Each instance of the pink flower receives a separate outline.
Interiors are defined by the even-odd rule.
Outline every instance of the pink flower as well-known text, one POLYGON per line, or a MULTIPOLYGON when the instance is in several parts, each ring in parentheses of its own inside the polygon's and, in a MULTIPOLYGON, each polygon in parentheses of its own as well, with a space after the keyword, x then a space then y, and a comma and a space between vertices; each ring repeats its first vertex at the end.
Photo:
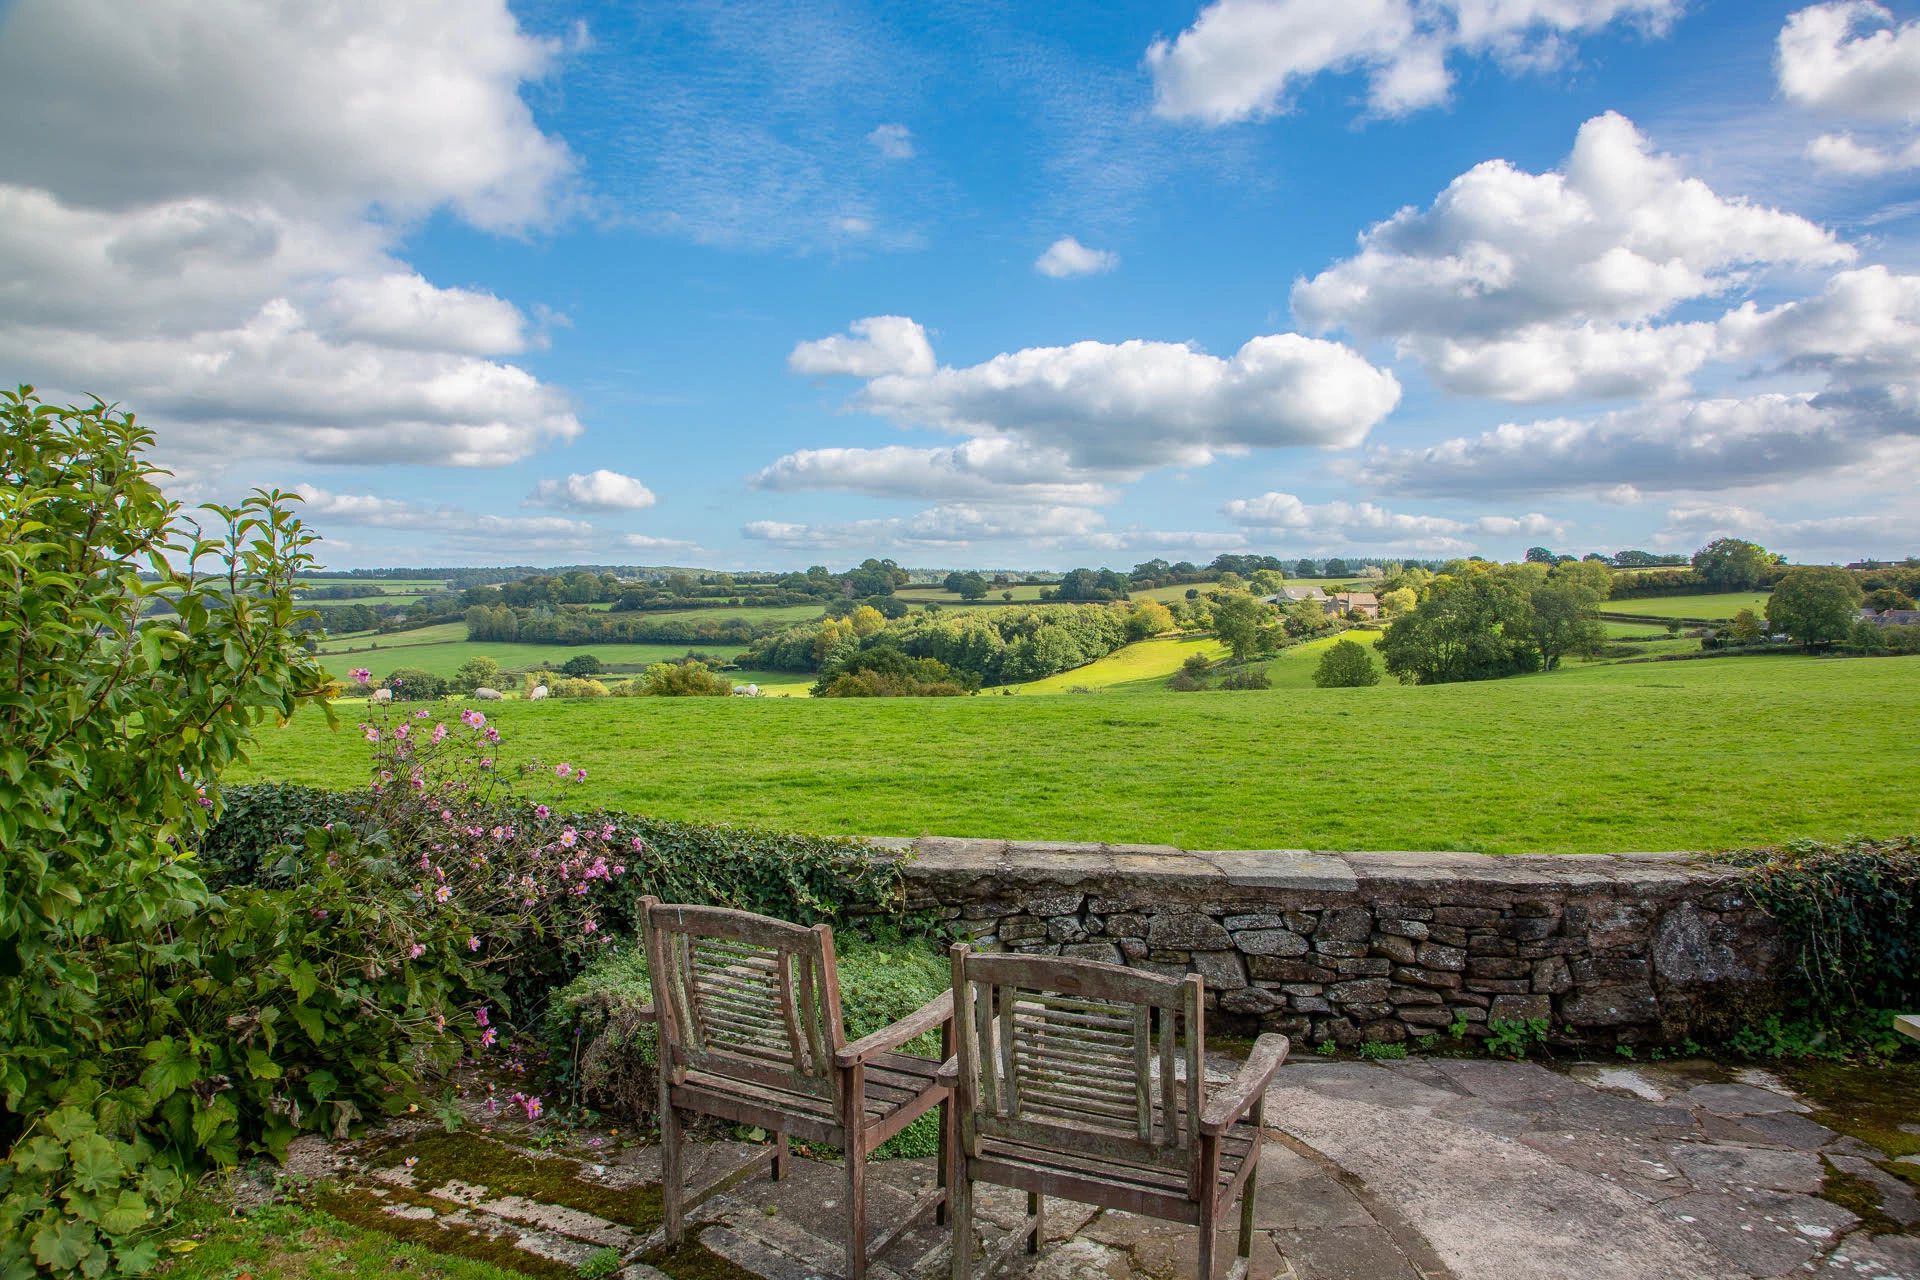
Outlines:
POLYGON ((431 742, 436 745, 443 741, 447 735, 448 729, 444 723, 436 723, 433 728, 431 735, 431 742))
POLYGON ((488 1007, 483 1005, 475 1008, 474 1015, 476 1025, 486 1027, 490 1025, 490 1015, 488 1007))
POLYGON ((615 827, 610 823, 606 823, 601 829, 599 838, 603 841, 609 841, 615 836, 615 827))
POLYGON ((377 744, 381 739, 380 729, 368 723, 368 725, 363 726, 364 735, 367 742, 377 744))
POLYGON ((454 816, 450 809, 443 809, 440 813, 440 818, 443 823, 451 823, 454 816))
POLYGON ((424 720, 428 718, 431 712, 428 709, 423 708, 418 710, 414 713, 414 719, 419 720, 424 720))
POLYGON ((480 939, 476 936, 470 936, 467 941, 467 945, 470 952, 477 951, 481 945, 480 939))
POLYGON ((567 763, 563 762, 555 766, 554 771, 557 777, 566 778, 572 773, 572 767, 567 763))
POLYGON ((624 864, 617 863, 612 866, 612 874, 615 876, 621 876, 625 874, 626 868, 624 864))
POLYGON ((583 767, 576 771, 574 780, 577 782, 585 782, 587 775, 587 770, 583 767))
POLYGON ((485 736, 491 745, 499 743, 501 736, 499 732, 496 728, 489 727, 485 731, 485 736))
POLYGON ((403 741, 409 737, 411 731, 409 725, 403 722, 394 727, 393 733, 395 738, 403 741))
POLYGON ((450 886, 443 884, 436 889, 434 895, 437 902, 444 903, 448 902, 452 895, 452 890, 450 886))
POLYGON ((562 846, 570 848, 576 844, 577 836, 573 827, 564 827, 559 839, 562 846))
POLYGON ((541 805, 537 805, 534 812, 537 819, 544 820, 550 815, 550 808, 542 803, 541 805))
POLYGON ((584 923, 583 928, 584 934, 591 935, 597 932, 598 926, 595 920, 589 918, 584 923))
POLYGON ((362 684, 366 684, 370 681, 371 675, 370 671, 365 668, 356 668, 349 672, 350 678, 356 682, 362 684))
POLYGON ((483 1032, 481 1038, 481 1044, 485 1047, 492 1047, 497 1041, 497 1034, 494 1028, 488 1027, 483 1032))
POLYGON ((409 947, 409 959, 417 959, 424 954, 426 949, 425 944, 415 943, 409 947))

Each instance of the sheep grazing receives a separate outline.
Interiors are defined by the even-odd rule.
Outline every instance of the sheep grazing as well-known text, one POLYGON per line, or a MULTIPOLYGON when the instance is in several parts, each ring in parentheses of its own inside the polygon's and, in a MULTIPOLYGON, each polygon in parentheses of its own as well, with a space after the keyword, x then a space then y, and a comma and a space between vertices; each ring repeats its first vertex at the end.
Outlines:
POLYGON ((474 690, 472 695, 476 700, 489 701, 499 701, 503 699, 503 694, 498 690, 487 687, 479 687, 474 690))
POLYGON ((376 703, 387 703, 393 700, 393 691, 389 688, 383 687, 371 691, 370 700, 376 703))
POLYGON ((547 686, 543 685, 538 685, 528 695, 528 700, 542 700, 549 697, 549 690, 547 686))

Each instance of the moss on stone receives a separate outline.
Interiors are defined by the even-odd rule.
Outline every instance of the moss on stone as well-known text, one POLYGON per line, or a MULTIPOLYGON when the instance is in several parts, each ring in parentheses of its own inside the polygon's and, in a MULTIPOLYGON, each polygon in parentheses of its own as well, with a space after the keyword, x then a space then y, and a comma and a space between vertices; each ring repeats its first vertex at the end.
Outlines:
POLYGON ((614 1186, 586 1179, 584 1164, 566 1157, 540 1154, 474 1133, 434 1131, 383 1147, 375 1164, 387 1168, 401 1167, 409 1157, 418 1160, 411 1173, 419 1186, 431 1188, 455 1181, 484 1186, 494 1195, 515 1195, 531 1201, 579 1210, 643 1234, 656 1228, 665 1218, 658 1185, 614 1186))
MULTIPOLYGON (((1875 1065, 1841 1062, 1811 1061, 1782 1068, 1781 1074, 1815 1108, 1811 1118, 1833 1129, 1859 1139, 1891 1157, 1920 1153, 1920 1135, 1902 1127, 1920 1124, 1920 1062, 1899 1062, 1875 1065)), ((1910 1177, 1913 1166, 1889 1165, 1891 1171, 1910 1177)))
POLYGON ((642 1256, 641 1261, 675 1280, 757 1280, 755 1273, 745 1270, 707 1247, 700 1240, 705 1228, 697 1228, 680 1248, 653 1250, 642 1256))
POLYGON ((511 1239, 491 1234, 467 1224, 447 1221, 444 1215, 461 1208, 453 1203, 399 1193, 380 1198, 363 1189, 335 1184, 323 1188, 316 1194, 316 1207, 343 1222, 440 1253, 469 1259, 542 1280, 575 1280, 575 1268, 524 1251, 511 1239), (413 1204, 435 1209, 436 1217, 427 1219, 402 1217, 386 1211, 386 1205, 413 1204))

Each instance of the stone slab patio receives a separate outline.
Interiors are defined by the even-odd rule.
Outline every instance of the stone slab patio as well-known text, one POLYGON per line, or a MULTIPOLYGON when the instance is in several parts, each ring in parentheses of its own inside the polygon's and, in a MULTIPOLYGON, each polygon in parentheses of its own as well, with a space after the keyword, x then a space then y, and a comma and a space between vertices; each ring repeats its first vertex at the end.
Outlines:
MULTIPOLYGON (((1429 1058, 1394 1062, 1310 1061, 1287 1065, 1268 1097, 1252 1276, 1306 1280, 1674 1280, 1818 1275, 1920 1280, 1920 1202, 1883 1153, 1814 1121, 1804 1100, 1761 1071, 1730 1078, 1654 1066, 1582 1064, 1556 1069, 1525 1062, 1429 1058)), ((620 1253, 628 1280, 655 1280, 678 1273, 799 1280, 840 1275, 841 1174, 836 1164, 800 1158, 787 1181, 746 1181, 696 1212, 698 1264, 665 1252, 658 1230, 467 1180, 419 1179, 414 1169, 369 1159, 352 1148, 298 1153, 310 1174, 342 1176, 396 1218, 482 1234, 570 1268, 607 1247, 620 1253)), ((1192 1230, 1050 1200, 1048 1243, 1008 1271, 1047 1280, 1184 1280, 1194 1274, 1192 1230)), ((931 1160, 898 1160, 871 1165, 869 1221, 879 1230, 932 1180, 931 1160)), ((657 1149, 631 1146, 569 1167, 585 1187, 650 1190, 659 1179, 657 1149)), ((917 1280, 950 1274, 946 1233, 928 1224, 874 1266, 876 1280, 917 1280)), ((985 1187, 976 1194, 981 1233, 989 1244, 1022 1217, 1023 1197, 985 1187)), ((706 1169, 719 1170, 745 1156, 744 1144, 714 1141, 697 1149, 706 1169)), ((514 1147, 515 1158, 555 1159, 514 1147)))

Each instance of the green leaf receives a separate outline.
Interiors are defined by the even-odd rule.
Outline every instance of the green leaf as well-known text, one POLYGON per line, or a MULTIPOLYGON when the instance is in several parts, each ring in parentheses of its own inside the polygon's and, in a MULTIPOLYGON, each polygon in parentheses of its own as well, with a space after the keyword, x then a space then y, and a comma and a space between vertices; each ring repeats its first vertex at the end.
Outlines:
POLYGON ((75 1184, 87 1193, 100 1193, 117 1186, 123 1181, 126 1170, 123 1161, 110 1140, 96 1133, 82 1138, 70 1146, 69 1150, 72 1160, 75 1184))
POLYGON ((47 1218, 33 1235, 32 1250, 36 1260, 57 1274, 71 1272, 97 1249, 94 1229, 82 1224, 47 1218))

